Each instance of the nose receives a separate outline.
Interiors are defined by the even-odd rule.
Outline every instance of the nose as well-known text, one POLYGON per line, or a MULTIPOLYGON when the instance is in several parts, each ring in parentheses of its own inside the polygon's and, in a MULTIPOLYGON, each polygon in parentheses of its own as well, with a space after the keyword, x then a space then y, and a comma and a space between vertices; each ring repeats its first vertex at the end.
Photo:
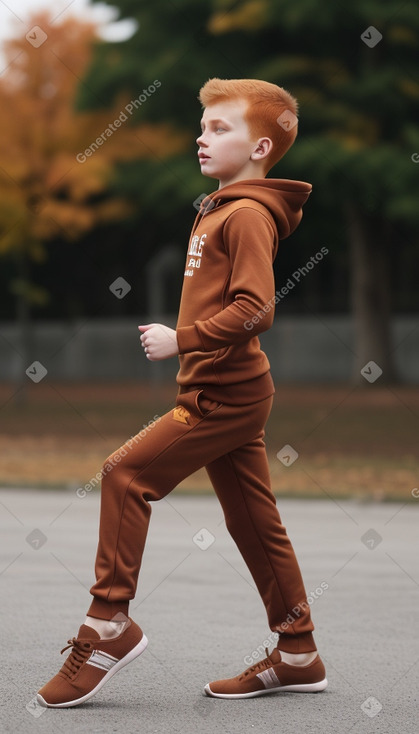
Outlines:
POLYGON ((204 135, 205 134, 201 133, 196 140, 197 145, 200 147, 204 147, 206 144, 204 139, 204 135))

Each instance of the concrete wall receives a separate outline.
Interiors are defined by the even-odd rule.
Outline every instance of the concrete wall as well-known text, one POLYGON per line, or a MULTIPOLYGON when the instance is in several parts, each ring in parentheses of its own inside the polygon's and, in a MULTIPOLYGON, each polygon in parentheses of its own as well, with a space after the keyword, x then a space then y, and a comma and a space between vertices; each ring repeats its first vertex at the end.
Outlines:
MULTIPOLYGON (((177 371, 177 358, 155 364, 148 362, 141 349, 137 324, 150 322, 150 317, 139 317, 134 319, 114 320, 92 320, 70 323, 35 323, 32 332, 33 347, 31 360, 37 360, 44 365, 51 379, 62 380, 167 379, 175 376, 177 371)), ((277 318, 271 330, 260 337, 262 346, 269 358, 274 379, 278 381, 306 382, 336 382, 350 380, 354 373, 353 323, 350 317, 310 317, 289 316, 277 318)), ((401 378, 408 383, 419 383, 419 316, 405 316, 393 320, 394 355, 401 378)), ((16 325, 0 322, 0 381, 16 380, 29 365, 23 365, 22 350, 16 325)), ((163 323, 174 326, 174 316, 159 318, 163 323)))

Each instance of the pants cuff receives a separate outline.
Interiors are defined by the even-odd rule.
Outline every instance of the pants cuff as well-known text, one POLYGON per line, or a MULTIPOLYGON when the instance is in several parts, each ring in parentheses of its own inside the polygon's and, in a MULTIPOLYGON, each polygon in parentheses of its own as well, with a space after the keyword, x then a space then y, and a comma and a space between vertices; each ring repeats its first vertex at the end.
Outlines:
POLYGON ((278 637, 277 647, 280 651, 297 654, 302 653, 318 651, 311 632, 307 632, 298 635, 298 636, 279 633, 279 639, 278 637))
POLYGON ((109 602, 94 596, 86 615, 105 620, 111 620, 118 614, 122 614, 128 617, 129 601, 113 602, 109 602))

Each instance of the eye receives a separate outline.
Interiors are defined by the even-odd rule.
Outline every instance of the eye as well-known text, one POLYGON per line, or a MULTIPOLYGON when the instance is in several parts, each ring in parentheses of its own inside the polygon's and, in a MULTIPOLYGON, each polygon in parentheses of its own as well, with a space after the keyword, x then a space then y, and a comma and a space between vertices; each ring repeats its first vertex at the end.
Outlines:
POLYGON ((224 132, 225 130, 225 128, 219 127, 217 127, 216 130, 216 132, 224 132))

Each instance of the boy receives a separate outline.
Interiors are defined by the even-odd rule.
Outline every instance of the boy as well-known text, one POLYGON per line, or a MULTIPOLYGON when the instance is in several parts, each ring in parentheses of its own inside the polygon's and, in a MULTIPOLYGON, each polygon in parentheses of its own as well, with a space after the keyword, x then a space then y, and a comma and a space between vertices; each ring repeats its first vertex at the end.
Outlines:
POLYGON ((151 511, 150 502, 163 498, 187 476, 204 465, 224 511, 226 524, 252 575, 265 606, 270 629, 279 633, 278 643, 272 653, 237 677, 206 684, 206 695, 223 698, 246 698, 283 690, 315 692, 327 687, 324 665, 318 655, 312 632, 314 628, 298 563, 270 488, 269 470, 263 438, 274 391, 268 359, 261 350, 257 334, 271 327, 275 300, 273 265, 279 241, 292 233, 302 217, 302 207, 312 190, 309 183, 264 177, 270 169, 284 155, 296 138, 297 101, 280 86, 257 80, 209 80, 201 89, 199 98, 204 108, 198 154, 202 174, 219 180, 219 190, 203 200, 194 224, 188 249, 181 301, 176 331, 158 323, 139 326, 142 345, 148 360, 156 361, 179 355, 178 390, 175 408, 151 425, 139 442, 128 442, 109 458, 102 473, 100 528, 91 606, 76 638, 68 641, 72 650, 58 674, 38 692, 38 702, 44 706, 65 707, 81 704, 95 694, 112 675, 144 651, 148 641, 139 626, 128 616, 129 601, 134 598, 151 511))

